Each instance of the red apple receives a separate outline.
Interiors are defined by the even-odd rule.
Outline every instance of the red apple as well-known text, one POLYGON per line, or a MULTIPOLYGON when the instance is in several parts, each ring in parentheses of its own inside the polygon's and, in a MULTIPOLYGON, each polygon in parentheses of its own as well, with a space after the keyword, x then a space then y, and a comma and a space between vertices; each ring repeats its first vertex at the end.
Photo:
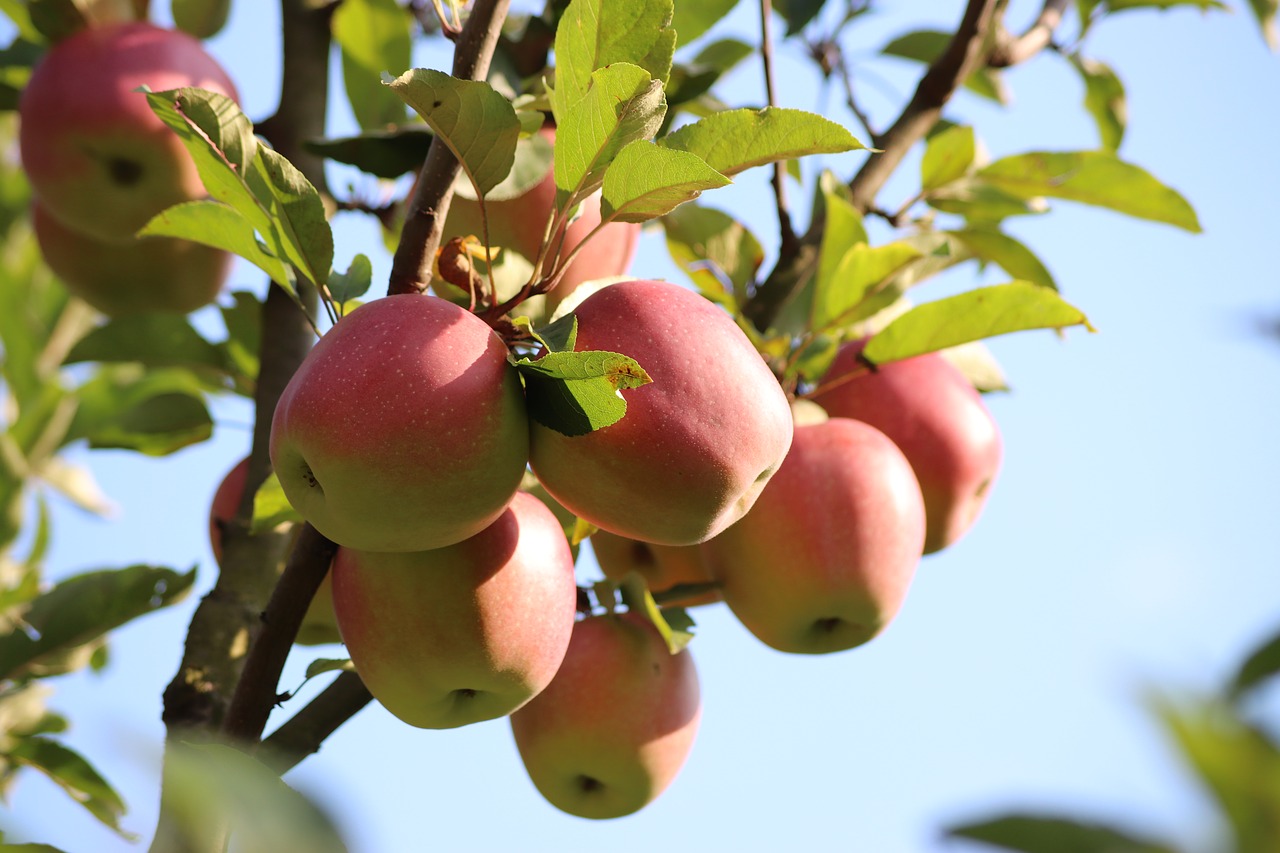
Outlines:
POLYGON ((999 429, 977 391, 961 372, 937 352, 879 366, 872 370, 857 360, 866 340, 844 345, 821 383, 830 387, 812 397, 833 416, 858 419, 877 427, 898 445, 912 465, 924 497, 928 522, 924 553, 933 553, 957 541, 973 524, 984 505, 1001 463, 1002 445, 999 429))
POLYGON ((134 90, 146 84, 155 92, 182 87, 202 87, 235 98, 235 86, 218 63, 191 36, 140 21, 87 28, 54 45, 37 65, 19 101, 21 154, 23 165, 40 204, 65 226, 105 242, 126 242, 154 216, 169 206, 207 195, 194 164, 178 137, 153 114, 144 95, 134 90))
POLYGON ((693 659, 687 649, 672 656, 652 623, 633 614, 591 617, 577 623, 563 662, 551 685, 511 717, 513 735, 523 762, 536 788, 554 806, 572 815, 595 819, 615 818, 636 812, 661 794, 676 776, 692 748, 701 713, 699 686, 693 659))
POLYGON ((745 627, 767 645, 784 652, 816 654, 852 648, 873 638, 889 623, 901 605, 921 555, 925 527, 924 506, 912 469, 900 450, 877 429, 855 420, 833 417, 825 422, 797 426, 789 454, 747 516, 702 546, 726 603, 745 627))
MULTIPOLYGON (((655 593, 669 592, 673 587, 688 584, 705 584, 715 582, 699 546, 665 546, 626 538, 600 529, 590 537, 593 551, 603 573, 608 580, 620 583, 632 572, 637 572, 644 578, 649 589, 655 593)), ((689 607, 712 603, 722 600, 717 589, 710 590, 675 600, 667 599, 664 604, 689 607)))
POLYGON ((577 593, 569 545, 555 516, 535 497, 519 492, 496 522, 477 535, 450 547, 411 553, 363 552, 340 548, 333 569, 333 597, 339 628, 357 672, 375 698, 402 721, 422 728, 452 728, 509 714, 538 694, 552 680, 567 650, 574 623, 577 593))
POLYGON ((232 256, 223 251, 188 241, 165 237, 132 238, 125 243, 103 242, 65 227, 36 203, 32 211, 35 234, 47 264, 70 291, 106 315, 114 317, 152 312, 187 313, 214 301, 231 271, 232 256))
POLYGON ((454 544, 480 532, 496 520, 518 488, 528 459, 528 425, 520 382, 502 340, 478 317, 436 296, 404 294, 369 302, 340 320, 315 346, 283 392, 273 419, 270 446, 273 467, 291 504, 320 532, 344 547, 373 551, 422 551, 454 544))
POLYGON ((745 514, 782 460, 791 442, 792 420, 785 395, 759 354, 727 313, 692 291, 662 281, 630 281, 611 285, 591 295, 574 310, 578 320, 577 350, 614 351, 635 358, 653 379, 653 383, 620 392, 629 406, 622 420, 586 435, 566 436, 534 421, 531 430, 531 465, 546 489, 570 511, 603 529, 631 538, 660 544, 690 545, 710 538, 745 514))

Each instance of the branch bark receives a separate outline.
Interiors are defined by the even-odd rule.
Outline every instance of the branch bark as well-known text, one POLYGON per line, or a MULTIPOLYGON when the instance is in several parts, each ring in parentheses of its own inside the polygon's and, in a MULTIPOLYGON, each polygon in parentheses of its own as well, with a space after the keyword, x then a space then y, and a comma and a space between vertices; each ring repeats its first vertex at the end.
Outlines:
MULTIPOLYGON (((388 294, 423 292, 432 279, 432 266, 452 197, 453 184, 460 170, 460 165, 447 146, 437 137, 432 142, 410 201, 399 244, 393 258, 388 294)), ((511 0, 477 0, 456 44, 452 73, 456 78, 482 81, 486 76, 511 0)))
POLYGON ((1061 22, 1071 0, 1045 0, 1042 10, 1036 20, 1022 35, 1014 37, 1003 31, 999 34, 987 60, 988 68, 1005 68, 1024 62, 1051 45, 1053 34, 1061 22))

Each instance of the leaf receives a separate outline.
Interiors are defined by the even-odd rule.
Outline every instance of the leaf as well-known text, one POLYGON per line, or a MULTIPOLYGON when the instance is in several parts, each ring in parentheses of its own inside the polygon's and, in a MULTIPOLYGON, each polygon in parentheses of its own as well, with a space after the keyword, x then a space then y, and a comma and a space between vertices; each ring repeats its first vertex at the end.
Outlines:
POLYGON ((171 14, 175 27, 199 39, 209 39, 222 30, 228 19, 232 0, 171 0, 171 14))
MULTIPOLYGON (((219 155, 225 166, 230 166, 240 176, 245 175, 254 159, 259 146, 255 136, 252 123, 231 98, 222 94, 195 88, 180 88, 172 90, 146 94, 152 109, 164 123, 175 130, 193 156, 198 148, 205 155, 211 150, 219 155), (191 139, 193 126, 205 137, 203 146, 191 139)), ((220 198, 205 176, 205 169, 200 169, 200 174, 211 194, 220 198)), ((207 156, 197 156, 197 168, 204 159, 206 168, 214 166, 207 156)), ((222 172, 222 168, 214 168, 215 172, 222 172)))
POLYGON ((240 212, 221 202, 210 200, 198 200, 178 204, 159 213, 138 232, 140 236, 166 236, 186 239, 228 251, 245 259, 268 275, 271 280, 288 288, 292 286, 293 279, 286 264, 262 245, 255 233, 253 225, 240 212))
POLYGON ((725 38, 710 43, 701 49, 692 62, 693 66, 713 69, 723 75, 756 52, 754 47, 740 40, 731 38, 725 38))
POLYGON ((1007 284, 983 287, 950 297, 915 306, 894 320, 870 340, 863 352, 863 357, 876 364, 883 364, 972 341, 1023 330, 1081 325, 1093 331, 1083 313, 1067 303, 1054 291, 1029 282, 1015 281, 1007 284))
MULTIPOLYGON (((547 178, 552 168, 554 144, 539 132, 527 138, 520 138, 516 145, 514 161, 508 174, 500 183, 485 194, 486 201, 503 201, 522 197, 547 178)), ((454 185, 455 195, 472 200, 477 198, 474 188, 463 174, 459 176, 454 185)))
POLYGON ((652 623, 662 637, 670 654, 674 655, 679 653, 692 641, 694 622, 683 608, 660 608, 656 602, 643 577, 639 572, 630 571, 619 587, 623 601, 632 612, 642 615, 652 623))
POLYGON ((17 678, 44 659, 83 645, 136 618, 179 600, 187 593, 195 579, 195 570, 182 574, 171 569, 136 564, 125 569, 92 571, 68 578, 33 600, 21 617, 26 627, 0 636, 0 678, 17 678))
POLYGON ((413 69, 386 84, 403 100, 418 113, 457 158, 479 194, 484 195, 507 176, 514 160, 520 124, 509 101, 487 83, 459 79, 432 69, 413 69))
POLYGON ((537 339, 551 352, 571 352, 575 349, 578 329, 576 316, 570 313, 550 323, 536 333, 537 339))
POLYGON ((1139 167, 1120 160, 1113 153, 1101 151, 1035 152, 1003 158, 982 169, 977 175, 982 181, 1021 198, 1048 196, 1104 207, 1135 217, 1173 225, 1198 234, 1201 230, 1195 212, 1184 198, 1139 167))
POLYGON ((1203 11, 1216 10, 1228 11, 1228 7, 1219 0, 1104 0, 1107 10, 1111 12, 1148 8, 1166 10, 1182 6, 1189 6, 1203 11))
MULTIPOLYGON (((918 30, 893 39, 880 50, 885 55, 930 64, 944 53, 952 38, 952 34, 933 30, 918 30)), ((980 68, 969 76, 964 83, 965 88, 987 99, 1006 106, 1011 100, 1001 73, 996 69, 980 68)))
POLYGON ((625 64, 641 68, 653 79, 665 83, 669 76, 677 33, 671 26, 674 11, 672 0, 574 0, 561 18, 556 30, 555 47, 555 88, 552 102, 558 125, 565 125, 564 116, 595 84, 593 78, 596 71, 612 65, 625 64))
POLYGON ((675 4, 670 26, 675 30, 679 45, 682 47, 697 39, 732 10, 738 0, 681 0, 675 4))
POLYGON ((257 378, 259 363, 258 359, 261 335, 262 304, 254 294, 246 291, 236 291, 231 294, 234 301, 230 306, 219 306, 228 337, 220 346, 226 354, 228 364, 238 372, 242 380, 252 383, 257 378))
POLYGON ((723 175, 731 176, 751 167, 812 154, 826 154, 865 149, 864 145, 842 126, 822 116, 793 109, 767 107, 761 110, 739 109, 719 112, 682 127, 658 141, 665 147, 692 152, 723 175))
POLYGON ((319 193, 301 172, 282 155, 265 146, 259 146, 251 177, 257 197, 270 211, 283 253, 273 249, 278 257, 286 258, 316 286, 323 285, 331 266, 333 255, 333 238, 319 193))
POLYGON ((821 10, 826 0, 775 0, 773 7, 787 22, 786 36, 791 36, 797 34, 815 18, 821 10))
POLYGON ((984 393, 998 392, 1011 390, 999 363, 986 345, 979 341, 975 341, 938 351, 940 355, 960 370, 979 392, 984 393))
POLYGON ((968 172, 974 161, 976 153, 976 142, 973 128, 966 126, 953 126, 929 138, 921 165, 921 177, 922 189, 926 191, 938 188, 961 178, 968 172))
MULTIPOLYGON (((843 321, 854 318, 855 312, 891 276, 922 253, 904 240, 881 246, 873 247, 860 243, 850 246, 840 260, 834 271, 824 278, 821 272, 815 281, 810 328, 816 331, 832 329, 843 321)), ((857 312, 857 317, 868 316, 868 312, 857 312)))
POLYGON ((300 523, 304 520, 288 501, 277 475, 273 471, 255 493, 250 533, 256 535, 273 530, 284 524, 293 523, 300 523))
POLYGON ((1037 815, 1013 814, 989 821, 950 828, 946 832, 947 836, 981 842, 1002 849, 1024 853, 1175 853, 1175 848, 1160 842, 1138 837, 1113 827, 1065 818, 1037 815))
POLYGON ((997 264, 1010 276, 1056 290, 1057 286, 1051 274, 1035 254, 1019 241, 995 228, 974 227, 953 232, 949 232, 963 243, 977 257, 983 261, 997 264))
POLYGON ((41 480, 49 485, 65 498, 83 510, 104 517, 109 517, 117 514, 118 509, 105 495, 93 475, 91 468, 71 463, 63 456, 52 456, 43 462, 36 472, 41 480))
POLYGON ((365 254, 356 254, 346 273, 332 272, 329 277, 328 289, 335 303, 342 304, 360 297, 367 293, 372 283, 372 265, 370 260, 365 254))
POLYGON ((224 366, 223 356, 218 348, 200 336, 183 315, 164 313, 126 316, 110 320, 106 324, 94 329, 72 347, 63 363, 70 364, 89 361, 106 362, 136 362, 151 367, 182 366, 211 368, 220 371, 224 366))
POLYGON ((35 29, 47 40, 52 43, 63 40, 88 25, 84 12, 74 0, 28 0, 27 4, 30 20, 35 29))
POLYGON ((355 672, 354 666, 350 658, 338 659, 322 659, 313 660, 305 669, 305 680, 307 681, 329 672, 355 672))
POLYGON ((640 66, 618 63, 592 72, 590 90, 562 113, 557 105, 557 138, 553 171, 560 205, 570 198, 582 199, 601 186, 606 169, 624 146, 633 141, 652 138, 661 125, 666 112, 666 104, 661 83, 640 66))
POLYGON ((662 216, 681 204, 696 198, 705 190, 719 188, 732 182, 694 155, 682 151, 667 149, 645 140, 637 140, 623 147, 604 175, 601 220, 639 223, 662 216))
POLYGON ((734 293, 736 305, 745 302, 749 287, 764 260, 764 249, 756 237, 739 221, 723 211, 686 203, 663 217, 667 248, 673 259, 690 277, 701 292, 726 291, 734 293))
POLYGON ((119 795, 88 761, 75 751, 51 739, 43 737, 29 737, 21 740, 8 754, 9 759, 41 771, 95 817, 122 837, 132 842, 137 837, 120 829, 119 820, 127 810, 119 795))
POLYGON ((434 135, 427 126, 412 124, 384 130, 371 130, 355 136, 309 140, 303 145, 308 151, 338 162, 347 164, 380 178, 393 179, 410 172, 417 172, 422 166, 434 135))
POLYGON ((161 456, 209 438, 212 432, 212 422, 204 402, 201 381, 188 371, 174 368, 145 370, 136 365, 125 365, 113 370, 103 370, 74 391, 79 403, 66 440, 87 439, 91 446, 130 449, 149 455, 161 456))
POLYGON ((967 176, 949 184, 926 193, 924 199, 930 206, 940 211, 964 216, 971 222, 994 223, 1011 216, 1046 213, 1049 208, 1041 197, 1024 198, 989 184, 977 176, 967 176))
POLYGON ((525 381, 527 404, 530 416, 545 426, 568 436, 583 435, 617 422, 626 414, 626 401, 620 391, 639 387, 653 381, 634 359, 617 353, 597 351, 550 353, 535 361, 525 358, 515 363, 525 381))
POLYGON ((1084 106, 1093 118, 1098 129, 1102 147, 1113 152, 1118 149, 1123 139, 1127 121, 1127 103, 1123 83, 1111 68, 1104 63, 1076 55, 1070 57, 1073 66, 1079 71, 1085 85, 1084 106))
POLYGON ((402 124, 405 119, 404 104, 381 83, 384 72, 398 73, 410 67, 412 16, 394 0, 343 0, 332 17, 332 34, 341 49, 343 77, 349 103, 361 128, 371 130, 402 124))
POLYGON ((1254 650, 1242 664, 1229 685, 1227 693, 1236 702, 1280 672, 1280 632, 1278 634, 1254 650))
POLYGON ((1273 52, 1280 48, 1280 35, 1277 31, 1276 19, 1280 8, 1280 0, 1249 0, 1250 7, 1258 23, 1260 31, 1266 44, 1273 52))

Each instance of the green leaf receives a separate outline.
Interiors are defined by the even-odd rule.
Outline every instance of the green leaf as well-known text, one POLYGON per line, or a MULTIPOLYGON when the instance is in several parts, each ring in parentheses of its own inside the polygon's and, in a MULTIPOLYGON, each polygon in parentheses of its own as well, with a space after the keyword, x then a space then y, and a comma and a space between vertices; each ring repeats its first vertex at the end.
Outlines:
POLYGON ((27 0, 0 0, 0 10, 10 21, 17 30, 21 38, 29 42, 35 42, 41 40, 41 34, 32 21, 31 12, 28 8, 37 4, 27 0))
POLYGON ((393 179, 410 172, 418 172, 422 167, 434 135, 428 127, 417 123, 384 130, 371 130, 355 136, 311 140, 304 143, 306 149, 325 158, 350 165, 380 178, 393 179))
MULTIPOLYGON (((606 169, 624 146, 633 141, 652 138, 660 127, 666 112, 666 103, 661 83, 651 77, 648 71, 636 65, 618 63, 592 72, 590 89, 571 106, 562 110, 557 106, 557 140, 555 152, 554 172, 559 204, 572 197, 580 200, 602 185, 606 169)), ((552 103, 561 103, 558 95, 552 103)))
POLYGON ((1111 68, 1104 63, 1073 54, 1070 58, 1073 65, 1081 75, 1085 86, 1084 106, 1093 118, 1098 129, 1102 147, 1113 152, 1118 149, 1123 139, 1127 121, 1127 103, 1123 83, 1111 68))
POLYGON ((831 329, 848 320, 868 316, 870 312, 856 312, 895 272, 920 256, 920 250, 902 240, 881 246, 873 247, 860 243, 850 246, 841 258, 833 273, 823 277, 821 271, 815 283, 810 328, 816 331, 831 329))
POLYGON ((756 52, 754 46, 740 40, 731 38, 727 38, 711 42, 701 49, 692 62, 693 66, 713 69, 723 75, 756 52))
POLYGON ((665 148, 645 140, 637 140, 623 147, 604 176, 601 210, 602 220, 639 223, 664 215, 683 203, 697 198, 704 190, 719 188, 732 182, 713 169, 694 154, 665 148))
MULTIPOLYGON (((880 51, 885 55, 930 64, 944 53, 952 38, 952 33, 932 30, 919 30, 901 36, 889 42, 880 51)), ((981 68, 968 77, 964 84, 967 89, 987 99, 1000 104, 1008 104, 1011 99, 1001 74, 997 69, 981 68)))
POLYGON ((382 85, 382 73, 399 73, 410 67, 412 16, 395 0, 343 0, 332 17, 332 34, 341 49, 343 74, 347 96, 358 123, 363 129, 370 130, 403 123, 405 119, 404 103, 382 85))
POLYGON ((626 402, 620 391, 639 387, 653 381, 634 359, 617 353, 597 351, 550 353, 535 361, 526 358, 515 362, 525 381, 527 404, 530 416, 545 426, 569 436, 583 435, 615 423, 626 414, 626 402))
POLYGON ((357 254, 353 259, 346 273, 331 272, 328 283, 328 289, 333 300, 339 305, 360 297, 367 293, 372 283, 372 265, 370 260, 365 254, 357 254))
POLYGON ((988 347, 980 341, 975 341, 938 351, 939 353, 961 371, 977 390, 983 393, 1009 391, 1010 389, 1002 368, 988 347))
POLYGON ((746 301, 749 287, 764 260, 764 249, 756 237, 739 221, 723 211, 686 203, 663 217, 667 248, 673 259, 690 277, 702 293, 732 291, 737 305, 746 301))
POLYGON ((1019 241, 995 228, 972 227, 950 233, 958 239, 979 259, 999 265, 1010 276, 1056 290, 1057 286, 1051 274, 1035 254, 1019 241))
POLYGON ((1227 693, 1237 701, 1280 672, 1280 632, 1253 651, 1242 664, 1230 684, 1227 693))
POLYGON ((976 177, 996 188, 1021 198, 1048 196, 1104 207, 1135 217, 1173 225, 1197 233, 1201 230, 1196 214, 1184 198, 1139 167, 1121 160, 1111 153, 1103 151, 1080 151, 1076 152, 1035 152, 1003 158, 982 169, 976 177))
POLYGON ((168 313, 127 316, 111 320, 92 331, 73 346, 63 363, 69 364, 88 361, 109 362, 136 362, 152 367, 182 366, 211 368, 217 370, 224 369, 223 355, 217 347, 206 340, 190 325, 185 316, 168 313))
POLYGON ((785 36, 791 36, 797 34, 806 26, 813 21, 821 10, 827 0, 775 0, 772 7, 789 23, 785 36))
POLYGON ((259 200, 270 209, 274 230, 283 253, 272 246, 277 257, 286 258, 314 284, 320 287, 325 281, 333 259, 333 237, 319 193, 301 172, 282 155, 265 146, 259 146, 250 177, 259 200))
POLYGON ((576 345, 578 328, 576 315, 570 313, 552 322, 535 333, 537 338, 549 352, 572 352, 576 345))
POLYGON ((682 47, 697 39, 732 10, 738 0, 679 0, 675 4, 670 26, 675 30, 679 45, 682 47))
POLYGON ((1024 853, 1175 853, 1175 849, 1163 843, 1139 837, 1110 826, 1050 816, 1014 814, 988 821, 949 828, 947 836, 981 842, 1002 849, 1024 853))
POLYGON ((232 0, 171 0, 171 14, 175 27, 199 39, 209 39, 222 30, 228 19, 232 0))
POLYGON ((1192 7, 1203 11, 1216 10, 1227 11, 1228 7, 1219 0, 1104 0, 1107 11, 1112 12, 1148 8, 1152 9, 1167 10, 1184 6, 1192 7))
POLYGON ((812 154, 830 154, 866 148, 842 126, 822 116, 793 109, 768 107, 760 110, 741 109, 719 112, 680 128, 658 141, 665 147, 692 152, 723 175, 731 176, 751 167, 812 154))
POLYGON ((120 829, 119 820, 127 810, 119 795, 88 761, 75 751, 51 739, 43 737, 29 737, 21 740, 8 754, 9 759, 41 771, 95 817, 122 837, 132 841, 137 837, 120 829))
POLYGON ((300 523, 304 520, 289 502, 276 474, 272 472, 255 493, 253 505, 253 514, 250 533, 256 535, 273 530, 281 525, 291 523, 300 523))
POLYGON ((138 235, 170 236, 189 240, 231 252, 247 260, 279 284, 291 290, 293 280, 289 267, 262 244, 256 235, 252 224, 239 211, 221 202, 210 200, 198 200, 178 204, 159 213, 142 228, 138 235))
POLYGON ((1258 23, 1262 35, 1267 45, 1273 52, 1280 48, 1280 35, 1277 31, 1276 21, 1278 12, 1280 12, 1280 0, 1249 0, 1250 7, 1258 23))
POLYGON ((662 637, 670 654, 675 655, 682 651, 692 641, 694 622, 683 608, 660 608, 656 602, 643 577, 639 572, 631 571, 618 587, 623 601, 630 611, 642 615, 652 623, 662 637))
POLYGON ((648 76, 665 84, 669 76, 677 33, 671 26, 674 11, 672 0, 574 0, 561 18, 556 31, 555 48, 556 65, 554 95, 552 101, 558 125, 564 125, 567 112, 596 84, 593 80, 594 72, 607 66, 625 64, 644 69, 648 76))
POLYGON ((977 176, 967 176, 925 194, 925 201, 936 210, 961 215, 971 222, 994 223, 1011 216, 1047 213, 1048 207, 1041 197, 1024 198, 989 184, 977 176))
POLYGON ((32 601, 21 617, 24 627, 0 637, 0 678, 17 678, 45 659, 97 640, 108 632, 136 618, 179 600, 187 593, 195 579, 194 570, 185 574, 166 568, 136 565, 124 569, 92 571, 66 579, 32 601))
MULTIPOLYGON (((36 473, 41 480, 82 510, 104 517, 115 515, 118 509, 104 494, 93 475, 92 469, 86 466, 72 464, 64 456, 51 456, 40 465, 36 473)), ((43 534, 47 536, 47 519, 44 519, 42 505, 42 522, 46 526, 43 534)), ((40 545, 46 544, 38 541, 36 555, 40 545)))
POLYGON ((926 191, 938 188, 961 178, 968 172, 974 161, 976 153, 976 142, 973 128, 966 126, 953 126, 929 138, 922 161, 921 172, 922 189, 926 191))
POLYGON ((53 43, 64 39, 87 26, 85 14, 73 0, 28 0, 27 4, 32 25, 47 41, 53 43))
POLYGON ((323 658, 314 660, 308 665, 305 671, 305 680, 307 681, 329 672, 355 672, 354 666, 350 658, 338 659, 329 659, 323 658))
POLYGON ((1083 313, 1067 303, 1054 291, 1029 282, 1015 281, 1007 284, 983 287, 950 297, 915 306, 891 322, 871 339, 862 353, 872 363, 883 364, 973 341, 1024 330, 1082 325, 1093 331, 1083 313))
POLYGON ((231 306, 219 306, 227 333, 227 339, 219 346, 226 354, 227 363, 238 375, 242 382, 252 384, 258 376, 262 304, 254 294, 246 291, 236 291, 231 294, 234 301, 231 306))
MULTIPOLYGON (((521 138, 517 141, 513 163, 506 177, 485 194, 486 201, 503 201, 521 197, 545 180, 552 168, 554 152, 553 143, 539 132, 527 138, 521 138)), ((455 195, 472 200, 477 198, 475 189, 464 175, 459 175, 454 187, 455 195)))
POLYGON ((182 369, 145 369, 138 365, 121 365, 109 370, 105 369, 75 390, 79 405, 67 434, 67 440, 87 439, 92 447, 131 449, 149 455, 161 456, 209 438, 212 433, 212 422, 203 399, 203 386, 194 374, 182 369))

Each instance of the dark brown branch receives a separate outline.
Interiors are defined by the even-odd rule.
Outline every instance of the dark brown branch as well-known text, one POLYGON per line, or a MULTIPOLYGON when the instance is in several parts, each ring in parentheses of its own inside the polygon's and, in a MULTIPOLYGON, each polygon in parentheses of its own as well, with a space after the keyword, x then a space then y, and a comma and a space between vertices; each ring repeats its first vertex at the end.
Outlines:
POLYGON ((1042 10, 1034 23, 1021 35, 1016 38, 1005 32, 1000 33, 987 59, 987 66, 993 68, 1006 68, 1026 61, 1050 45, 1055 31, 1060 24, 1069 4, 1069 0, 1045 0, 1042 10))
MULTIPOLYGON (((421 292, 430 284, 432 265, 452 196, 453 183, 460 171, 460 164, 438 136, 432 142, 408 207, 400 241, 393 259, 388 292, 392 294, 421 292)), ((481 80, 485 78, 511 0, 477 0, 457 42, 452 73, 460 79, 481 80)))
MULTIPOLYGON (((772 184, 779 227, 781 252, 788 254, 796 250, 797 238, 790 215, 786 192, 784 163, 774 162, 772 172, 772 184)), ((773 68, 772 6, 771 0, 760 0, 759 6, 760 10, 762 42, 761 49, 762 60, 768 106, 773 107, 777 105, 773 68)))
POLYGON ((323 741, 339 727, 366 706, 373 698, 355 672, 344 672, 310 702, 263 740, 258 757, 277 772, 283 774, 314 753, 318 752, 323 741))

